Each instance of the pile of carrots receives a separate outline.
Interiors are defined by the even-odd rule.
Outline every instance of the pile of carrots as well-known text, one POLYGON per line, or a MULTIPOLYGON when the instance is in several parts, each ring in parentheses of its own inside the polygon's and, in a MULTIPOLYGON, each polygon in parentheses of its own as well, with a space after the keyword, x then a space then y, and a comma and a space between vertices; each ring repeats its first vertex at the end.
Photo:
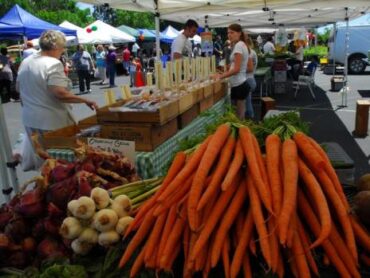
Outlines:
POLYGON ((350 207, 337 176, 324 150, 313 139, 301 132, 295 132, 291 138, 282 139, 276 134, 269 134, 265 140, 265 151, 263 152, 253 132, 247 126, 225 123, 220 126, 190 153, 178 152, 159 191, 141 207, 132 223, 126 232, 126 236, 134 233, 120 261, 119 267, 125 267, 130 259, 134 261, 131 270, 130 276, 135 277, 143 267, 159 271, 171 271, 175 260, 181 253, 184 259, 183 276, 190 277, 197 272, 201 272, 206 278, 212 269, 220 263, 223 267, 225 277, 237 277, 242 271, 245 277, 252 277, 251 259, 258 260, 267 272, 271 271, 281 277, 289 273, 297 277, 319 276, 319 264, 332 265, 341 277, 361 277, 358 266, 370 258, 370 235, 350 213, 350 207))

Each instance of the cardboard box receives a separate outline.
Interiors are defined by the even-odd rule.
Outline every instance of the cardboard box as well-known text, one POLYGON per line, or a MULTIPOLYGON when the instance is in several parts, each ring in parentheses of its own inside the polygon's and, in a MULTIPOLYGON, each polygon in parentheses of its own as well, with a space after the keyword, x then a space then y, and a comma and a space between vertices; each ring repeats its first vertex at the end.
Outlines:
POLYGON ((131 141, 135 141, 135 145, 136 151, 144 151, 149 152, 154 150, 158 146, 177 133, 178 128, 177 121, 177 117, 163 125, 157 125, 146 123, 135 123, 137 124, 129 123, 105 123, 102 127, 102 137, 105 138, 125 140, 131 141))
POLYGON ((214 102, 214 99, 212 94, 210 97, 204 99, 198 103, 199 108, 199 112, 201 113, 213 106, 214 102))
POLYGON ((341 76, 335 76, 331 78, 331 91, 333 91, 337 92, 341 90, 343 88, 344 84, 344 78, 341 76))
POLYGON ((193 106, 194 102, 194 97, 192 93, 188 93, 181 96, 180 97, 178 102, 179 104, 179 114, 180 114, 186 111, 193 106))
POLYGON ((188 125, 200 114, 198 105, 193 105, 192 107, 177 117, 178 121, 178 128, 181 129, 182 129, 188 125))
POLYGON ((119 112, 113 112, 109 110, 109 107, 117 107, 121 106, 126 102, 120 101, 110 106, 103 107, 97 110, 97 118, 99 123, 110 123, 114 122, 125 123, 147 123, 160 124, 162 125, 173 119, 177 117, 179 113, 179 107, 178 100, 172 100, 158 109, 158 110, 153 112, 149 111, 141 111, 119 112))

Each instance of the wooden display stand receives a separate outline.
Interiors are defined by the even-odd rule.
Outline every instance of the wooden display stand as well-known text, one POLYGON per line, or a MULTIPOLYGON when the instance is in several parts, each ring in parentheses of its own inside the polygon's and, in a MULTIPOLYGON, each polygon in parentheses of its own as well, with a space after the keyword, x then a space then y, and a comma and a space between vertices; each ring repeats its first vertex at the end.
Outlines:
POLYGON ((261 100, 262 103, 261 108, 261 117, 263 120, 264 115, 270 110, 275 108, 276 104, 276 102, 273 98, 269 97, 262 97, 261 100))
POLYGON ((355 129, 353 133, 355 136, 362 137, 366 137, 368 132, 368 122, 369 114, 370 100, 358 100, 357 103, 356 108, 356 112, 355 129))

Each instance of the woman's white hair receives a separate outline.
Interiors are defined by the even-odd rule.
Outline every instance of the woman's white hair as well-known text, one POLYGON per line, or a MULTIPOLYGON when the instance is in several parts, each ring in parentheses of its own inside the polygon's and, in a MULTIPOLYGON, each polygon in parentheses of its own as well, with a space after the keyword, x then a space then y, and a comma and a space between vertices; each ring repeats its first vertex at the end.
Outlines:
POLYGON ((43 32, 39 40, 39 43, 41 50, 45 51, 52 50, 60 48, 64 48, 66 44, 66 40, 65 36, 62 32, 53 30, 48 30, 44 32, 43 32))

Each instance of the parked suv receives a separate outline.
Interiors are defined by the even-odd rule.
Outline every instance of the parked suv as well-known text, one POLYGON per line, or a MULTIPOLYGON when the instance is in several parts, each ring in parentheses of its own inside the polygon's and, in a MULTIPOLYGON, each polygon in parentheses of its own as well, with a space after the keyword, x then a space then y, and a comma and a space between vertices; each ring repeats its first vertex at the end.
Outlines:
MULTIPOLYGON (((364 72, 366 67, 368 63, 366 58, 368 57, 368 52, 370 49, 370 26, 350 26, 348 29, 348 33, 349 38, 348 45, 348 69, 349 73, 358 74, 364 72)), ((345 60, 346 42, 345 44, 346 34, 346 27, 340 27, 335 30, 337 31, 332 30, 330 35, 328 44, 329 48, 329 60, 335 60, 335 62, 340 64, 344 64, 345 60), (335 47, 334 44, 334 37, 335 39, 335 47)))

